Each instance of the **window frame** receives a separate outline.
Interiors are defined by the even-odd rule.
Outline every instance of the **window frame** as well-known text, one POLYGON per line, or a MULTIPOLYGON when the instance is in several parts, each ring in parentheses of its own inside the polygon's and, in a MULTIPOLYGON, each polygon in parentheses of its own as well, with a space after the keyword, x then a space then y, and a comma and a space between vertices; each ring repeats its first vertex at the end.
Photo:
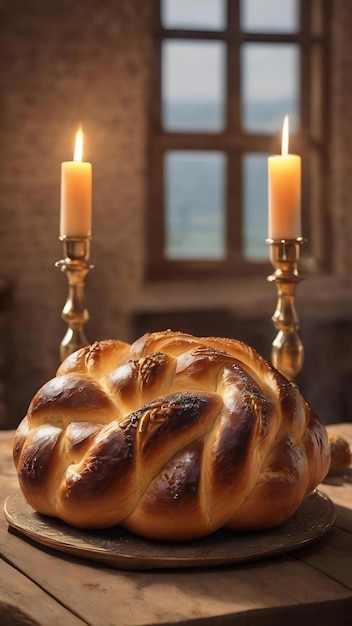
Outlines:
POLYGON ((281 149, 281 128, 276 135, 244 132, 241 122, 240 59, 242 43, 294 43, 300 47, 300 69, 299 101, 300 129, 295 135, 290 134, 290 152, 300 154, 302 158, 302 230, 306 241, 301 259, 311 271, 329 271, 331 265, 330 246, 326 246, 329 229, 328 199, 329 67, 330 36, 329 27, 331 21, 329 0, 299 0, 299 27, 296 33, 265 33, 245 32, 240 30, 240 0, 227 0, 227 23, 224 31, 165 29, 161 21, 161 0, 154 0, 154 21, 149 139, 148 205, 146 224, 146 253, 145 280, 220 278, 239 276, 261 275, 272 270, 269 261, 250 261, 243 258, 241 251, 243 178, 241 171, 242 155, 249 152, 268 153, 279 153, 281 149), (221 151, 227 155, 227 177, 225 183, 226 258, 219 260, 167 259, 164 255, 164 154, 169 150, 221 151), (162 128, 162 43, 164 39, 189 40, 216 40, 226 42, 225 93, 225 125, 222 132, 183 132, 167 131, 162 128), (317 45, 320 50, 319 69, 320 79, 314 93, 311 79, 313 52, 317 45), (319 111, 319 130, 313 132, 313 99, 318 99, 319 111), (312 154, 318 159, 318 184, 311 184, 312 154), (321 33, 313 33, 313 24, 320 19, 321 33))

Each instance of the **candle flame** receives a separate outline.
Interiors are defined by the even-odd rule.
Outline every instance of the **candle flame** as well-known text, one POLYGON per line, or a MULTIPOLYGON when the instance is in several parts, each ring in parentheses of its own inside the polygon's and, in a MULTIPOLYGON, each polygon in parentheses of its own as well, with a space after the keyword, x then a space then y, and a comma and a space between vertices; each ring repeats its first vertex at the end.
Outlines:
POLYGON ((82 161, 83 153, 83 132, 81 127, 79 127, 78 132, 77 130, 76 136, 74 154, 74 161, 82 161))
POLYGON ((286 156, 288 155, 289 141, 289 117, 287 114, 284 119, 283 125, 282 136, 282 149, 281 151, 282 155, 286 156))

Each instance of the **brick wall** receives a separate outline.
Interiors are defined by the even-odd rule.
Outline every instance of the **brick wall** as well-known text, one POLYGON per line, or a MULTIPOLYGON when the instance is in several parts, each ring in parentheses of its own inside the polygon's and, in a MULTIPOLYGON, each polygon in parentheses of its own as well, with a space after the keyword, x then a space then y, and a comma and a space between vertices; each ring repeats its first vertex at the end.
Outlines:
POLYGON ((48 2, 44 0, 3 0, 0 5, 0 251, 1 271, 15 282, 14 306, 11 315, 11 376, 14 392, 10 393, 11 421, 18 422, 37 388, 54 374, 58 363, 60 342, 66 329, 61 313, 67 294, 67 279, 54 265, 63 253, 59 237, 59 213, 60 162, 72 159, 74 138, 78 124, 82 123, 86 137, 85 158, 93 163, 93 238, 91 248, 91 261, 96 267, 87 278, 87 303, 91 318, 86 327, 88 339, 116 336, 123 338, 126 332, 125 304, 139 279, 142 255, 141 232, 145 204, 146 134, 150 45, 150 3, 143 0, 109 0, 102 3, 91 0, 48 2))

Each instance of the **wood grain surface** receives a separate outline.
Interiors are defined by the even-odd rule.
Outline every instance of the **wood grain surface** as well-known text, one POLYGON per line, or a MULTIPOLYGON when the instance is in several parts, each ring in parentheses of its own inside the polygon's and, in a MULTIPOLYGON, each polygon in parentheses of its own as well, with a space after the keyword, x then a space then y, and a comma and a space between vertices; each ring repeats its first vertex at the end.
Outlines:
MULTIPOLYGON (((328 480, 318 487, 335 503, 336 520, 332 528, 322 537, 312 543, 289 554, 278 555, 258 562, 212 568, 178 569, 143 571, 120 571, 105 565, 64 554, 37 544, 10 531, 4 516, 0 520, 0 551, 2 558, 0 565, 0 622, 2 626, 30 623, 38 626, 87 624, 91 626, 191 624, 195 626, 234 625, 300 625, 316 623, 320 626, 346 626, 352 624, 352 467, 328 480)), ((0 433, 0 501, 2 506, 9 494, 18 489, 11 453, 12 431, 0 433)), ((333 431, 344 436, 352 447, 352 423, 331 425, 333 431)))

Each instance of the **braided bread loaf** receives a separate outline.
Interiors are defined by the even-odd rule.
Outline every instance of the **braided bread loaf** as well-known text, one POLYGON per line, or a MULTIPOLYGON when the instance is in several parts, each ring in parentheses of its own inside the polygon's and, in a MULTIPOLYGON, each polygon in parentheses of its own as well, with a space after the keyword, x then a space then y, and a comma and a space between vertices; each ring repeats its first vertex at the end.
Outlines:
POLYGON ((14 459, 23 493, 30 505, 40 513, 60 518, 71 525, 83 528, 103 528, 118 524, 144 537, 165 540, 186 540, 204 536, 223 526, 235 530, 261 529, 276 526, 293 514, 303 500, 327 474, 329 467, 329 446, 326 431, 296 388, 252 349, 240 341, 217 338, 198 338, 182 333, 166 331, 145 335, 131 345, 112 340, 98 342, 69 356, 58 369, 56 377, 45 384, 34 397, 14 437, 14 459))

